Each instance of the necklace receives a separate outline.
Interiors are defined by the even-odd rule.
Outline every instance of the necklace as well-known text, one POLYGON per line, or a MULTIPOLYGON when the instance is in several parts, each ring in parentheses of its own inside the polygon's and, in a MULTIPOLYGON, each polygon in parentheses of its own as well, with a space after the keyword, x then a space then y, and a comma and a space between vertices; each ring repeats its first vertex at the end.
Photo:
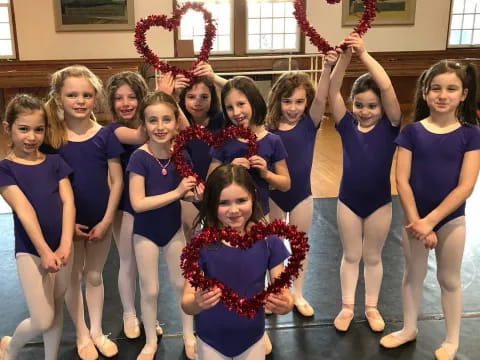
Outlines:
POLYGON ((163 165, 161 161, 156 157, 151 149, 149 144, 147 142, 147 147, 149 151, 154 158, 160 166, 162 168, 161 172, 163 176, 166 176, 168 173, 167 168, 169 165, 171 161, 171 157, 170 157, 165 165, 163 165))

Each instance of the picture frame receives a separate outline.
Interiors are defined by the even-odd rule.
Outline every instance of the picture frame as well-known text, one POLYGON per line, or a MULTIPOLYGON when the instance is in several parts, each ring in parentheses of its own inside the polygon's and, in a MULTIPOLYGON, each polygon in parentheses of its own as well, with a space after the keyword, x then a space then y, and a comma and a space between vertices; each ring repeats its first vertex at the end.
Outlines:
POLYGON ((122 31, 133 30, 135 26, 134 7, 134 0, 53 0, 56 32, 75 31, 122 31))
MULTIPOLYGON (((415 22, 415 18, 416 0, 377 0, 377 13, 375 19, 372 24, 372 26, 381 25, 413 25, 415 22)), ((363 11, 363 4, 362 0, 342 0, 342 26, 351 26, 357 24, 363 11)))

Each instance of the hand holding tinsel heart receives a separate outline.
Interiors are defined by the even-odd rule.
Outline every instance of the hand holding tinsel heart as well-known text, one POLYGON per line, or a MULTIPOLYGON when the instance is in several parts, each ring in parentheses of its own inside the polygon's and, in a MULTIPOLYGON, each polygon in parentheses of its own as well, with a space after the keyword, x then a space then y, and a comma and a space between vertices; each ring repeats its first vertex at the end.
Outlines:
POLYGON ((156 69, 163 73, 173 72, 172 75, 181 74, 189 79, 193 77, 193 69, 202 61, 207 62, 208 60, 213 41, 216 34, 216 28, 210 12, 204 8, 202 3, 196 2, 188 2, 181 6, 177 5, 177 8, 173 11, 171 19, 164 15, 151 15, 138 21, 135 28, 135 36, 134 45, 145 61, 156 69), (146 41, 146 32, 153 26, 160 26, 170 31, 177 29, 180 25, 181 17, 190 9, 195 11, 202 12, 205 23, 205 34, 201 49, 191 71, 189 71, 173 66, 161 61, 157 55, 151 50, 146 41))
POLYGON ((256 135, 248 128, 237 126, 230 126, 220 131, 217 135, 213 135, 210 131, 205 128, 198 125, 193 125, 180 132, 175 138, 172 154, 172 158, 177 170, 182 177, 194 176, 197 180, 197 183, 204 183, 204 179, 201 179, 199 175, 193 171, 191 167, 186 161, 184 157, 184 150, 187 142, 193 139, 198 139, 204 141, 208 146, 220 147, 226 142, 235 138, 246 139, 248 148, 245 157, 249 158, 257 153, 258 147, 256 140, 256 135))
MULTIPOLYGON (((301 30, 309 39, 312 44, 318 48, 319 52, 325 54, 330 50, 341 47, 344 51, 346 47, 345 44, 339 45, 332 47, 327 40, 323 38, 309 22, 307 19, 304 5, 302 0, 295 0, 294 7, 295 8, 294 15, 301 30)), ((352 31, 355 32, 362 36, 368 31, 376 15, 376 4, 377 0, 362 0, 364 8, 362 15, 357 25, 352 31)), ((340 0, 326 0, 330 4, 340 3, 340 0)))
POLYGON ((293 279, 298 277, 303 262, 309 249, 308 239, 305 233, 297 230, 296 226, 288 225, 280 220, 274 220, 271 224, 257 223, 242 237, 235 229, 227 228, 206 227, 189 242, 182 252, 181 259, 181 266, 184 276, 194 288, 203 290, 212 289, 216 287, 222 290, 221 300, 229 310, 236 311, 239 315, 253 318, 258 310, 265 305, 266 300, 270 294, 279 294, 282 290, 291 286, 293 279), (232 246, 244 249, 250 248, 256 241, 264 241, 268 235, 276 235, 289 241, 292 249, 292 253, 282 274, 271 283, 266 290, 259 291, 251 298, 242 297, 227 285, 215 279, 205 277, 201 268, 198 263, 200 250, 209 244, 225 240, 232 246))

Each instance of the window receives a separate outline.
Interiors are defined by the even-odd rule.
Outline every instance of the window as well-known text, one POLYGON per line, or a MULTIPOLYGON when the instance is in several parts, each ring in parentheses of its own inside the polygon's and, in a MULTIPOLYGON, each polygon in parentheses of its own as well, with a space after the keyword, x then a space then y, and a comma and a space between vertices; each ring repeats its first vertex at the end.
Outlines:
POLYGON ((448 47, 463 47, 480 46, 480 0, 453 0, 451 9, 450 30, 449 32, 448 47))
MULTIPOLYGON (((225 54, 244 55, 248 53, 297 52, 301 51, 300 32, 293 14, 293 6, 294 0, 203 0, 204 5, 212 14, 217 23, 217 34, 213 44, 212 54, 225 54)), ((204 27, 203 14, 190 9, 183 17, 177 39, 184 40, 193 39, 195 53, 199 52, 202 44, 204 33, 204 27)), ((187 0, 177 0, 178 5, 184 4, 187 0)))
POLYGON ((10 0, 0 0, 0 58, 11 58, 15 57, 14 50, 13 31, 10 0))

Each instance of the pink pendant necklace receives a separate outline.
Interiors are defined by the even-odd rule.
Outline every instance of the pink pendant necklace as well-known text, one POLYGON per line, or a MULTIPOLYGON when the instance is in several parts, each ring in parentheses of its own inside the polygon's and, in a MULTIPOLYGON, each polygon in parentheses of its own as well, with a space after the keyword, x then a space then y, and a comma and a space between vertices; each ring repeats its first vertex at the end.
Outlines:
POLYGON ((156 157, 151 149, 149 144, 147 142, 147 147, 149 151, 160 166, 162 168, 161 172, 163 176, 166 176, 168 173, 167 168, 171 161, 171 159, 170 157, 165 165, 163 165, 160 160, 156 157))

